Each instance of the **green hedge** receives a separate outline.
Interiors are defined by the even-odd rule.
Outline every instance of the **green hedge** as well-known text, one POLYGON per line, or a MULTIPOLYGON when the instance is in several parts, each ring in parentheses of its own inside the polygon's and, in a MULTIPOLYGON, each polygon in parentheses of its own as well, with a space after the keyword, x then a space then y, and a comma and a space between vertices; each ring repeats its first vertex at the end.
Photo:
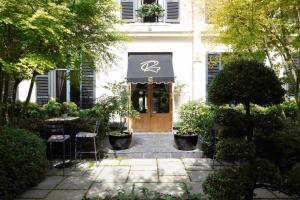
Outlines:
POLYGON ((5 199, 12 199, 16 195, 33 186, 40 182, 45 176, 46 171, 47 167, 46 152, 45 153, 46 147, 42 140, 36 135, 28 131, 23 129, 6 128, 0 132, 0 175, 1 179, 0 184, 0 200, 2 196, 5 199))

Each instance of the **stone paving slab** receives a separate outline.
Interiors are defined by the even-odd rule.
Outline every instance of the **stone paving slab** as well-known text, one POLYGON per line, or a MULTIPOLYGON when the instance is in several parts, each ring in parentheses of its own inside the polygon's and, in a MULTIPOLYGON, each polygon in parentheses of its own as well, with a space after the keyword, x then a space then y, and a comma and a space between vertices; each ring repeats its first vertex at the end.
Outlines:
POLYGON ((139 183, 140 182, 145 183, 158 182, 158 175, 157 171, 131 171, 129 174, 127 182, 139 183))
POLYGON ((26 199, 41 199, 45 198, 50 191, 51 190, 29 190, 25 192, 21 195, 18 197, 23 199, 25 198, 26 199))
POLYGON ((128 177, 129 171, 130 171, 130 167, 128 166, 108 166, 104 167, 102 171, 101 171, 99 175, 96 179, 97 182, 112 182, 125 183, 128 177))
MULTIPOLYGON (((37 199, 55 200, 82 199, 87 193, 87 197, 104 197, 108 195, 116 195, 121 189, 128 193, 131 192, 133 184, 137 195, 142 195, 141 188, 146 188, 151 191, 176 195, 180 195, 184 192, 182 188, 182 183, 185 183, 191 193, 198 194, 203 192, 202 185, 208 174, 212 172, 210 165, 212 159, 199 159, 185 158, 183 159, 104 159, 98 165, 93 161, 84 161, 78 164, 76 169, 73 167, 66 169, 66 175, 62 177, 62 169, 51 169, 46 179, 32 189, 27 191, 19 197, 24 200, 37 199)), ((256 194, 255 199, 293 199, 283 194, 263 189, 255 189, 256 194)))
POLYGON ((88 189, 92 182, 92 181, 90 178, 86 177, 75 177, 71 176, 69 177, 68 177, 55 188, 57 189, 74 190, 78 190, 80 189, 85 190, 83 189, 88 189))
POLYGON ((191 180, 191 181, 196 182, 204 182, 206 178, 210 172, 211 171, 188 171, 188 174, 191 180))
POLYGON ((84 196, 87 191, 85 190, 52 190, 49 194, 45 200, 82 200, 84 196))
POLYGON ((124 165, 137 166, 150 166, 148 165, 153 166, 153 165, 156 166, 157 164, 157 163, 156 159, 125 159, 120 161, 120 165, 124 165))
POLYGON ((179 183, 186 182, 184 183, 190 182, 190 181, 189 177, 185 175, 183 176, 173 175, 175 176, 159 176, 159 182, 166 183, 179 183))
POLYGON ((87 193, 86 197, 89 198, 97 197, 104 198, 108 196, 114 196, 118 194, 118 192, 123 191, 127 193, 130 193, 132 189, 133 183, 101 183, 95 182, 97 183, 93 183, 91 187, 87 193))
POLYGON ((62 176, 49 176, 47 177, 41 182, 36 186, 32 188, 35 189, 45 189, 43 190, 49 189, 47 190, 53 189, 65 178, 62 176))

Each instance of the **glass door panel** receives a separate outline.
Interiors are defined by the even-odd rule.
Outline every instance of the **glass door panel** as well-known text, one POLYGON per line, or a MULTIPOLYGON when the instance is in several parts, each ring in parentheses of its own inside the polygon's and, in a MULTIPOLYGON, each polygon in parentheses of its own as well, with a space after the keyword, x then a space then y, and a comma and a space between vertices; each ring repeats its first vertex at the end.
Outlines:
POLYGON ((147 113, 148 109, 148 95, 147 84, 132 84, 131 93, 131 100, 133 108, 141 113, 147 113))
POLYGON ((169 104, 170 106, 169 97, 169 89, 168 84, 163 84, 153 84, 153 88, 152 103, 152 113, 169 113, 169 104))

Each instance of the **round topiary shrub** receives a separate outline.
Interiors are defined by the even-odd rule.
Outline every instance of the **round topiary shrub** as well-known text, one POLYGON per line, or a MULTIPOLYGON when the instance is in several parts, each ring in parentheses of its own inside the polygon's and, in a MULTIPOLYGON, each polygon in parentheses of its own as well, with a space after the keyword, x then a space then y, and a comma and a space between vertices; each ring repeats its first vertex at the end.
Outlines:
POLYGON ((247 172, 247 168, 229 168, 225 169, 222 169, 213 173, 209 174, 207 178, 203 184, 203 189, 204 193, 209 195, 209 199, 214 200, 240 200, 247 199, 246 197, 250 195, 249 191, 253 192, 252 191, 253 186, 253 181, 250 177, 247 172))
POLYGON ((225 103, 231 103, 231 102, 244 104, 246 107, 246 111, 250 113, 250 103, 264 106, 268 105, 277 104, 283 102, 283 97, 285 92, 283 88, 281 83, 275 73, 272 69, 265 66, 264 64, 254 60, 249 60, 237 59, 225 65, 224 69, 221 70, 216 76, 209 90, 209 101, 215 104, 221 105, 225 103))
POLYGON ((0 186, 0 198, 7 199, 12 199, 14 196, 35 185, 43 179, 45 175, 47 167, 46 153, 46 149, 45 145, 42 140, 36 135, 24 129, 6 128, 0 133, 0 175, 1 179, 0 186))

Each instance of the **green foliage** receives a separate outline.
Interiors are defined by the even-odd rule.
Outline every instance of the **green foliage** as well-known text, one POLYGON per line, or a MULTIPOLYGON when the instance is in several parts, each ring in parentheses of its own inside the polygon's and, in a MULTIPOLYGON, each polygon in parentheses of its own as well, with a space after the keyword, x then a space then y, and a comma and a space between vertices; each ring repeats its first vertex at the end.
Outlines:
POLYGON ((230 139, 224 139, 218 142, 216 149, 217 149, 217 153, 216 156, 218 160, 226 161, 230 162, 241 161, 247 161, 253 159, 255 155, 255 145, 251 142, 246 141, 248 140, 242 139, 228 138, 230 139))
POLYGON ((253 116, 252 122, 253 120, 254 131, 255 135, 261 134, 266 135, 270 135, 279 131, 283 129, 285 125, 284 121, 275 114, 260 114, 253 116))
POLYGON ((153 3, 149 4, 144 4, 139 8, 137 12, 138 12, 138 16, 142 18, 147 17, 158 17, 162 15, 163 11, 163 9, 160 4, 156 3, 153 3))
POLYGON ((284 101, 281 105, 287 118, 289 118, 293 120, 296 120, 297 118, 297 113, 298 107, 296 102, 293 98, 292 100, 286 101, 284 101))
POLYGON ((224 108, 218 110, 216 115, 215 118, 215 122, 219 127, 218 132, 218 136, 220 139, 225 138, 232 137, 239 138, 243 138, 247 133, 246 127, 248 122, 246 116, 242 113, 234 109, 224 108))
POLYGON ((85 200, 133 200, 141 200, 139 199, 148 200, 204 200, 207 198, 204 198, 202 194, 191 194, 188 187, 184 182, 181 186, 183 190, 182 194, 177 196, 168 194, 163 194, 156 191, 152 191, 147 188, 143 187, 139 188, 136 188, 134 183, 130 192, 126 192, 125 190, 119 190, 118 194, 115 196, 110 195, 105 197, 104 199, 100 198, 84 199, 85 200), (139 193, 136 191, 140 191, 139 193))
POLYGON ((46 148, 44 142, 39 137, 32 133, 26 130, 22 129, 5 128, 3 132, 0 133, 0 175, 1 179, 0 186, 0 198, 1 196, 5 199, 11 199, 15 196, 19 194, 23 191, 33 186, 38 183, 44 178, 46 171, 47 167, 46 152, 46 148))
POLYGON ((296 138, 292 135, 282 132, 284 133, 277 133, 270 136, 266 136, 262 135, 256 137, 255 140, 257 156, 267 159, 275 163, 280 169, 280 170, 285 171, 290 170, 300 159, 299 154, 300 156, 300 142, 299 138, 300 137, 296 138))
POLYGON ((240 103, 244 104, 244 105, 252 103, 259 105, 267 105, 278 104, 283 101, 284 89, 283 89, 279 80, 273 70, 264 66, 265 65, 254 60, 245 60, 239 59, 226 64, 225 67, 216 76, 209 90, 209 99, 212 103, 220 105, 231 102, 240 103))
POLYGON ((296 195, 300 196, 300 168, 298 168, 291 170, 287 175, 283 183, 284 190, 285 188, 289 193, 294 194, 298 194, 296 195))
POLYGON ((281 175, 278 167, 273 163, 268 160, 264 159, 258 159, 260 158, 256 159, 251 167, 252 168, 251 170, 252 174, 251 175, 252 177, 255 182, 262 183, 270 183, 270 184, 279 186, 281 181, 281 175))
POLYGON ((104 88, 108 90, 112 93, 112 95, 104 98, 110 99, 109 100, 110 104, 110 111, 112 115, 112 117, 118 116, 120 119, 120 123, 121 125, 120 130, 123 131, 124 125, 126 122, 126 118, 130 119, 128 118, 134 119, 139 117, 139 112, 133 109, 133 107, 129 102, 129 94, 127 86, 124 82, 115 82, 113 83, 108 83, 104 88))
POLYGON ((66 104, 67 108, 67 114, 70 116, 78 116, 79 114, 79 110, 77 105, 75 104, 77 103, 71 102, 63 102, 66 104))
POLYGON ((61 112, 60 113, 61 105, 61 104, 54 99, 53 98, 49 100, 48 103, 43 105, 43 109, 45 110, 47 116, 50 117, 56 117, 60 116, 61 112))
POLYGON ((247 169, 243 168, 229 168, 227 169, 222 169, 210 174, 209 174, 207 178, 203 184, 203 189, 204 193, 209 195, 209 199, 214 200, 245 200, 249 193, 252 189, 254 185, 252 179, 248 175, 247 169))

